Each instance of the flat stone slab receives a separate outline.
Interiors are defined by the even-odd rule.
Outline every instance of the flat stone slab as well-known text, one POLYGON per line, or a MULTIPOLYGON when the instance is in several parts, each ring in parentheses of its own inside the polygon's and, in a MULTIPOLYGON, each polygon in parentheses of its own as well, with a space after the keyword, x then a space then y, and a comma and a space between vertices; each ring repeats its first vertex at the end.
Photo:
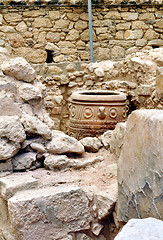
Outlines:
POLYGON ((19 191, 25 190, 33 188, 37 186, 37 180, 31 176, 23 174, 14 174, 4 177, 0 178, 0 192, 2 197, 6 200, 10 198, 16 193, 19 191))

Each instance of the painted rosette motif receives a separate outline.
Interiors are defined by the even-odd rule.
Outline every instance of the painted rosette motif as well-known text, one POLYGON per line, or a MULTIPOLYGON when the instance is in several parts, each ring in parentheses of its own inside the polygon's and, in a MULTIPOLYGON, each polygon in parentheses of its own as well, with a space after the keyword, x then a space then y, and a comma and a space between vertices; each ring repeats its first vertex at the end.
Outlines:
POLYGON ((124 93, 112 91, 108 91, 100 90, 101 91, 93 90, 88 91, 84 91, 74 92, 71 97, 69 108, 70 117, 69 122, 69 132, 68 130, 69 135, 73 136, 78 139, 89 136, 97 136, 102 134, 106 131, 110 129, 114 129, 117 123, 126 121, 127 115, 126 96, 124 93))

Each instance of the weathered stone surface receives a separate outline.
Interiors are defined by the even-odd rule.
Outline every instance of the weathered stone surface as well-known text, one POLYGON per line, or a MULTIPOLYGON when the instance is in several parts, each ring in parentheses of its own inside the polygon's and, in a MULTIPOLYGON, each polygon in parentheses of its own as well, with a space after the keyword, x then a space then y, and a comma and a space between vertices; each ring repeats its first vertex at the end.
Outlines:
POLYGON ((30 169, 33 166, 35 166, 36 160, 36 156, 37 154, 33 152, 27 152, 29 153, 25 153, 19 154, 13 157, 12 161, 13 163, 13 170, 17 171, 30 169))
POLYGON ((86 137, 82 139, 81 138, 80 142, 84 147, 86 151, 91 152, 96 152, 102 147, 102 143, 101 142, 98 138, 94 137, 86 137))
POLYGON ((131 31, 133 30, 126 30, 124 34, 124 39, 129 40, 135 39, 139 39, 143 37, 143 30, 141 29, 137 29, 135 30, 131 31))
POLYGON ((163 150, 162 146, 163 138, 163 110, 135 110, 129 117, 127 121, 126 133, 124 139, 124 141, 119 160, 118 161, 118 216, 119 220, 123 221, 127 221, 132 218, 137 218, 156 217, 161 219, 163 218, 162 199, 161 197, 163 193, 162 188, 163 150))
POLYGON ((46 149, 51 153, 76 153, 80 154, 84 153, 84 147, 79 141, 74 138, 67 135, 62 132, 58 131, 53 131, 53 136, 52 140, 48 143, 47 144, 46 149))
POLYGON ((23 114, 22 119, 21 117, 21 121, 23 125, 26 132, 30 134, 30 133, 32 134, 36 134, 40 135, 44 138, 48 140, 51 139, 52 135, 52 134, 49 128, 46 124, 41 121, 36 117, 31 116, 27 114, 23 114))
POLYGON ((48 238, 46 236, 53 236, 53 240, 61 239, 66 236, 70 232, 85 230, 90 228, 90 224, 91 218, 89 209, 88 204, 88 200, 85 194, 82 189, 76 187, 70 186, 63 186, 59 187, 52 187, 43 189, 26 191, 16 195, 9 199, 8 205, 9 209, 9 213, 13 226, 13 227, 17 229, 17 234, 19 239, 28 239, 29 235, 31 240, 34 239, 39 238, 43 240, 48 238))
POLYGON ((110 139, 112 134, 112 130, 107 130, 109 131, 104 132, 104 134, 99 137, 100 141, 101 141, 105 148, 108 148, 110 144, 110 139))
POLYGON ((12 157, 18 152, 20 148, 20 144, 19 143, 9 142, 7 142, 9 141, 2 138, 0 138, 0 160, 3 160, 8 159, 12 157))
POLYGON ((6 138, 10 141, 17 143, 23 142, 24 141, 26 137, 24 129, 20 121, 20 119, 16 116, 1 116, 0 119, 0 138, 6 138))
POLYGON ((35 80, 36 78, 36 74, 34 69, 30 66, 26 60, 20 57, 13 59, 8 60, 10 61, 5 61, 1 66, 2 71, 6 74, 10 76, 14 77, 18 80, 21 80, 27 82, 31 82, 35 80))
POLYGON ((112 132, 111 136, 109 140, 110 147, 110 151, 115 153, 117 157, 119 157, 121 150, 121 149, 123 145, 124 138, 126 130, 126 123, 118 123, 116 126, 116 127, 112 132))
POLYGON ((2 174, 3 177, 3 174, 10 172, 11 174, 13 172, 13 168, 12 161, 11 159, 7 159, 6 161, 0 162, 0 178, 2 174))
POLYGON ((157 69, 156 82, 156 90, 157 98, 161 100, 162 103, 163 101, 163 67, 161 67, 157 69))
POLYGON ((46 151, 44 145, 40 143, 34 142, 33 141, 30 145, 31 148, 36 151, 40 153, 45 153, 46 151))
POLYGON ((108 186, 107 190, 105 192, 101 191, 101 192, 97 190, 96 192, 95 190, 94 202, 95 206, 93 206, 97 209, 98 219, 102 219, 108 216, 111 212, 117 200, 117 194, 118 190, 117 187, 117 183, 116 183, 108 186))
POLYGON ((1 196, 6 200, 10 198, 16 193, 19 191, 26 190, 33 188, 37 186, 37 180, 34 178, 30 176, 23 174, 20 175, 14 174, 8 176, 0 178, 0 188, 1 196))
POLYGON ((97 163, 103 161, 103 157, 100 157, 98 156, 94 158, 82 159, 77 159, 69 158, 65 155, 56 155, 49 154, 45 155, 46 159, 45 157, 44 165, 47 169, 54 170, 58 170, 70 168, 76 168, 74 169, 89 167, 87 166, 92 166, 97 163))
POLYGON ((21 98, 26 101, 34 100, 38 100, 41 99, 42 96, 40 91, 39 88, 36 87, 30 84, 21 84, 19 88, 19 93, 21 98))
POLYGON ((115 240, 131 240, 129 239, 136 240, 140 240, 138 239, 146 240, 153 239, 162 240, 163 221, 153 218, 148 218, 144 219, 132 219, 123 227, 121 231, 115 238, 115 240))

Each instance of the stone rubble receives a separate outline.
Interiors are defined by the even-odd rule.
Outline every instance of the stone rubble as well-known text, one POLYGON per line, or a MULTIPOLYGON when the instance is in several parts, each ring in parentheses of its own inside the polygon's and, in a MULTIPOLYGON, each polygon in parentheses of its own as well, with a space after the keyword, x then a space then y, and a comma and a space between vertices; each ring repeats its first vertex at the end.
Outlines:
MULTIPOLYGON (((33 68, 23 58, 11 59, 7 54, 8 58, 1 66, 2 73, 0 77, 0 182, 0 216, 0 238, 9 240, 28 239, 48 239, 64 240, 71 239, 85 239, 107 240, 103 231, 104 227, 111 215, 117 200, 117 190, 116 175, 101 171, 104 165, 106 169, 109 164, 116 164, 114 156, 106 157, 106 153, 102 143, 98 138, 88 138, 87 146, 74 138, 67 135, 61 131, 53 130, 53 123, 46 112, 44 103, 45 91, 45 87, 39 83, 33 68), (89 149, 92 153, 84 152, 89 149), (105 184, 109 181, 109 186, 105 184)), ((6 52, 0 49, 2 56, 6 52)), ((107 230, 109 234, 113 231, 107 230)), ((58 97, 57 101, 61 101, 58 97)))

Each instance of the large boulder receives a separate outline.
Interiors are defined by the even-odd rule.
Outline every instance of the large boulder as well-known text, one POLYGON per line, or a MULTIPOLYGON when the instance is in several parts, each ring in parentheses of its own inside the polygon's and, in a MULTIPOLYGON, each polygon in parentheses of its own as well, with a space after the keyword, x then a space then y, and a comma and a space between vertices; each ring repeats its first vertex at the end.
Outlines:
POLYGON ((118 217, 120 221, 127 221, 132 218, 139 218, 154 217, 158 218, 163 219, 163 197, 162 199, 163 191, 163 178, 162 180, 163 172, 163 146, 162 148, 163 140, 163 110, 135 110, 129 117, 127 121, 126 133, 124 139, 124 141, 119 160, 118 161, 118 217))
POLYGON ((60 154, 65 153, 75 153, 80 154, 84 153, 84 146, 77 140, 73 137, 71 137, 67 135, 62 132, 58 131, 53 131, 53 136, 52 140, 49 143, 48 142, 46 147, 49 152, 52 153, 56 153, 60 154))
POLYGON ((17 230, 17 239, 29 239, 29 235, 31 240, 40 239, 44 240, 51 236, 53 240, 62 239, 70 233, 75 232, 86 230, 90 228, 91 217, 89 207, 89 202, 84 192, 81 188, 70 186, 62 186, 60 187, 51 187, 43 189, 24 191, 17 194, 8 200, 8 204, 9 214, 13 227, 17 230))
POLYGON ((2 71, 7 75, 8 75, 17 79, 17 80, 21 80, 27 82, 33 82, 36 78, 36 73, 35 71, 25 59, 20 57, 16 57, 18 58, 11 59, 4 62, 3 63, 1 66, 2 71))
POLYGON ((124 226, 122 230, 115 238, 115 240, 150 240, 148 239, 155 240, 162 240, 163 238, 163 221, 153 218, 147 218, 145 219, 132 219, 124 226))

